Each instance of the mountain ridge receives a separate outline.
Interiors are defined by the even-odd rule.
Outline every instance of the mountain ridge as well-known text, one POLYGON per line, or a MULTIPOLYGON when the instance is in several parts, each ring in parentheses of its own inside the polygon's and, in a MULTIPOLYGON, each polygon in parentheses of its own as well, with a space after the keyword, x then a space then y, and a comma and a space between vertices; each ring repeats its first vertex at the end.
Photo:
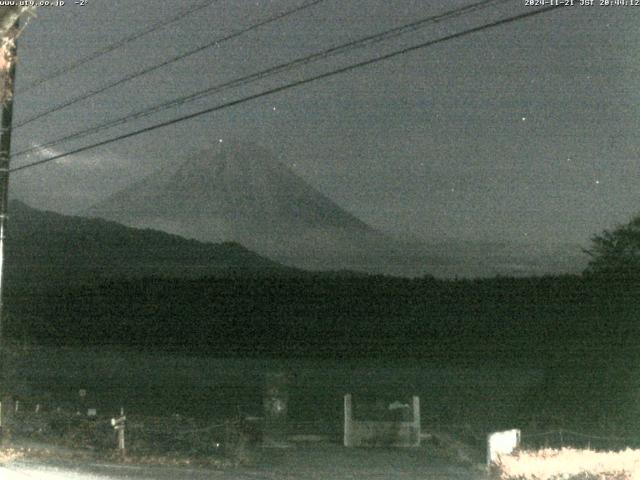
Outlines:
POLYGON ((34 209, 17 200, 11 200, 9 207, 10 216, 7 230, 6 261, 7 277, 11 283, 63 281, 68 282, 81 282, 106 278, 154 276, 192 278, 220 274, 281 274, 295 271, 257 254, 234 242, 214 244, 187 239, 164 232, 136 229, 103 219, 90 219, 34 209))

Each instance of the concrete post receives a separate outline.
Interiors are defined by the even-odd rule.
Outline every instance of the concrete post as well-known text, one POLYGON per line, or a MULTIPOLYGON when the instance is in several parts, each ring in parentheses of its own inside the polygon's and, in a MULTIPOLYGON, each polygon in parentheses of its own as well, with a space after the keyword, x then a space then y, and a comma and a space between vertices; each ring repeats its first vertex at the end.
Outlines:
POLYGON ((265 389, 263 401, 265 419, 263 437, 263 446, 280 448, 288 446, 287 440, 288 428, 289 377, 284 371, 266 372, 265 383, 265 389))
POLYGON ((344 447, 351 447, 352 445, 353 419, 352 402, 352 395, 347 393, 344 397, 344 447))
POLYGON ((413 396, 413 429, 415 433, 416 437, 415 442, 415 446, 419 446, 421 439, 421 420, 420 401, 418 396, 413 396))

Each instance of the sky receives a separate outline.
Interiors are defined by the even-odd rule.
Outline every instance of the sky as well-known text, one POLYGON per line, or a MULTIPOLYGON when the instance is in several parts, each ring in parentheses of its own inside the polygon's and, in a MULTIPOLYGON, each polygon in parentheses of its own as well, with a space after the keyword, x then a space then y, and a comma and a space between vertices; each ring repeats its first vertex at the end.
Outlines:
MULTIPOLYGON (((581 6, 577 4, 461 37, 173 125, 12 174, 10 193, 34 206, 68 213, 78 212, 148 174, 160 170, 169 172, 187 157, 220 140, 233 139, 261 144, 313 186, 372 226, 397 235, 434 242, 452 240, 587 244, 593 235, 627 221, 640 210, 640 176, 638 167, 640 118, 640 6, 581 6)), ((99 89, 123 77, 306 3, 302 0, 181 0, 88 0, 81 6, 70 0, 63 6, 40 7, 19 40, 14 126, 78 96, 99 89), (33 88, 28 86, 126 37, 203 3, 212 4, 33 88)), ((478 0, 323 0, 309 7, 14 129, 13 153, 163 102, 378 32, 474 3, 478 0)), ((431 24, 408 34, 191 102, 78 140, 58 144, 36 154, 11 159, 14 167, 325 72, 501 19, 539 9, 522 0, 495 1, 482 10, 431 24)))

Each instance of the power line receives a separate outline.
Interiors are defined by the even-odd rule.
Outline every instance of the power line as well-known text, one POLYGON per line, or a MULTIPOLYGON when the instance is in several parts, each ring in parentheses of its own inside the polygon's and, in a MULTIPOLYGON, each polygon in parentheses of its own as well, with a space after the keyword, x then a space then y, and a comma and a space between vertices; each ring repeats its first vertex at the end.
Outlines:
POLYGON ((162 21, 152 25, 147 29, 127 37, 92 53, 68 65, 57 70, 19 90, 18 93, 25 93, 49 81, 72 71, 85 64, 90 62, 146 35, 156 31, 165 26, 178 21, 185 17, 205 8, 206 8, 219 0, 210 0, 206 2, 187 9, 183 9, 180 13, 162 21))
POLYGON ((326 0, 311 0, 302 5, 273 16, 227 35, 216 39, 204 45, 191 50, 187 52, 173 57, 160 63, 143 69, 105 86, 81 95, 33 116, 25 120, 13 127, 15 130, 32 122, 94 96, 139 77, 193 55, 209 48, 213 47, 249 32, 267 24, 277 21, 300 11, 311 7, 326 0))
POLYGON ((210 113, 231 107, 266 96, 281 92, 289 89, 348 72, 382 61, 464 36, 500 26, 554 10, 563 7, 555 6, 548 6, 537 10, 509 17, 443 37, 408 47, 371 59, 360 62, 308 78, 277 87, 187 115, 102 141, 67 152, 11 169, 10 172, 23 170, 112 143, 191 119, 210 113))
POLYGON ((443 21, 488 7, 492 4, 505 3, 511 0, 482 0, 482 1, 433 16, 428 17, 376 34, 371 35, 355 40, 303 57, 268 68, 250 75, 219 84, 186 96, 180 97, 104 123, 39 145, 28 148, 14 154, 13 158, 56 145, 69 140, 81 138, 94 133, 139 119, 172 107, 180 106, 184 104, 213 94, 231 88, 257 81, 272 75, 288 71, 295 67, 306 65, 312 62, 347 52, 353 49, 372 45, 376 43, 396 37, 411 31, 415 31, 429 24, 443 21))

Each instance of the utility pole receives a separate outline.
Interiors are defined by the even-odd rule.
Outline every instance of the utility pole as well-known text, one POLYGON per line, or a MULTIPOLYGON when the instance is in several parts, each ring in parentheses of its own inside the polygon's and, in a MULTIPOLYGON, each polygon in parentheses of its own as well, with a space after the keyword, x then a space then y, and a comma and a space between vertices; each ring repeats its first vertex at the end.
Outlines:
MULTIPOLYGON (((4 56, 3 63, 9 67, 8 73, 3 75, 2 96, 4 100, 2 107, 0 135, 0 342, 0 346, 4 347, 6 329, 3 304, 4 282, 4 249, 6 224, 8 209, 8 196, 12 121, 13 113, 13 94, 15 79, 17 42, 8 34, 3 38, 4 47, 0 53, 4 56)), ((19 28, 19 20, 17 20, 14 29, 19 28)))
POLYGON ((34 7, 22 6, 0 6, 0 101, 1 105, 0 132, 0 363, 0 432, 2 445, 6 446, 11 440, 12 417, 14 412, 14 405, 11 393, 11 382, 13 374, 11 370, 12 362, 12 354, 6 338, 7 330, 3 300, 4 289, 5 243, 8 200, 12 119, 13 115, 13 98, 16 69, 16 53, 17 39, 20 33, 19 19, 23 15, 33 12, 34 7))
POLYGON ((0 359, 2 363, 0 367, 0 424, 2 437, 1 442, 4 447, 11 442, 12 419, 14 406, 10 390, 12 357, 6 337, 6 323, 3 305, 4 283, 5 237, 8 206, 8 195, 12 122, 13 112, 13 94, 15 81, 16 59, 16 45, 19 28, 19 15, 9 28, 3 32, 2 40, 2 48, 0 49, 1 85, 0 97, 2 101, 2 109, 0 123, 0 359))

